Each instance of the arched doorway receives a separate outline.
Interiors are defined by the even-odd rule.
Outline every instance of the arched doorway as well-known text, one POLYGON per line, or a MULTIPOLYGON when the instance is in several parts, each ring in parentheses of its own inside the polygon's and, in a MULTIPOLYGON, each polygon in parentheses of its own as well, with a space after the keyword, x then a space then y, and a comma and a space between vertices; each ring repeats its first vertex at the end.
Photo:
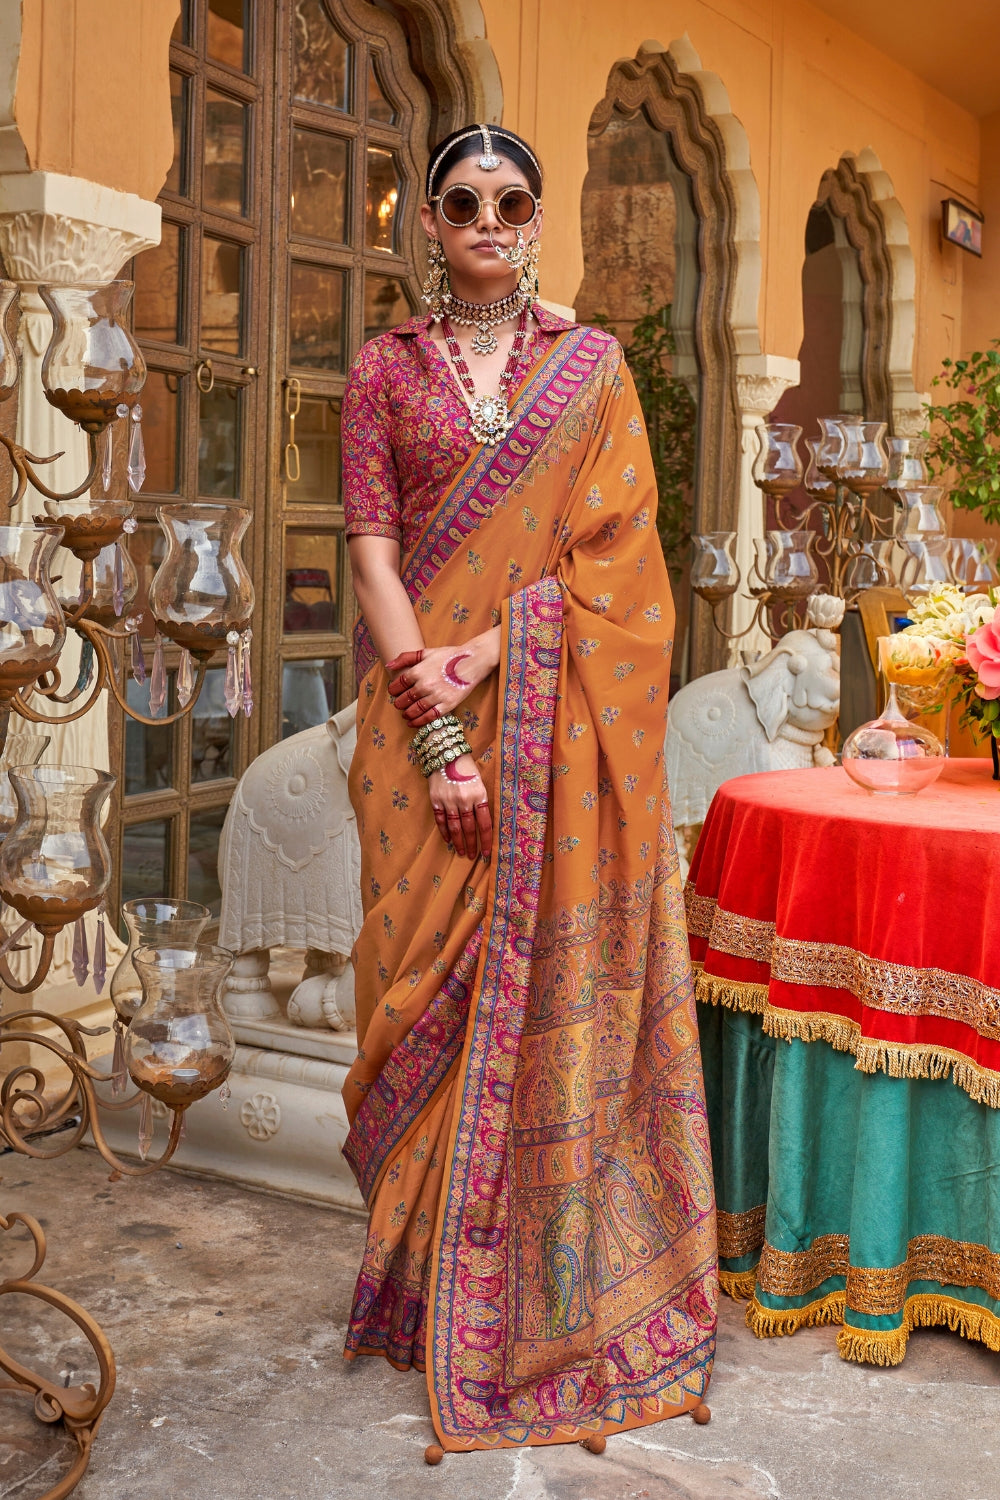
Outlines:
MULTIPOLYGON (((418 220, 423 174, 432 142, 471 115, 493 119, 500 113, 499 77, 481 31, 466 25, 476 0, 257 0, 184 0, 169 48, 175 155, 160 201, 163 217, 162 243, 135 258, 135 327, 150 371, 143 397, 148 465, 132 552, 146 586, 157 560, 156 506, 197 499, 237 501, 253 514, 246 545, 258 599, 253 650, 256 706, 252 719, 229 720, 221 698, 224 658, 211 666, 209 687, 194 714, 172 727, 113 724, 112 766, 120 777, 120 899, 166 890, 216 905, 218 837, 236 781, 253 757, 280 737, 321 721, 355 695, 348 647, 353 615, 339 488, 339 410, 348 369, 360 342, 417 309, 424 251, 418 220)), ((173 697, 177 663, 168 646, 166 664, 173 697)), ((142 708, 150 690, 133 683, 128 690, 142 708)))

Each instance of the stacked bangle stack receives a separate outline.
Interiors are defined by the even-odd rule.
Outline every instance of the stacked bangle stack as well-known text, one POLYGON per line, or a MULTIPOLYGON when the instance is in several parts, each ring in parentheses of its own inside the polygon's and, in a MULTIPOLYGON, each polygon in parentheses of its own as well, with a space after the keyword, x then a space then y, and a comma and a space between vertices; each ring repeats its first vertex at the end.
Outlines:
POLYGON ((413 738, 412 743, 423 773, 427 777, 444 768, 464 754, 471 754, 471 748, 467 742, 461 724, 455 715, 449 714, 438 718, 419 729, 413 738))

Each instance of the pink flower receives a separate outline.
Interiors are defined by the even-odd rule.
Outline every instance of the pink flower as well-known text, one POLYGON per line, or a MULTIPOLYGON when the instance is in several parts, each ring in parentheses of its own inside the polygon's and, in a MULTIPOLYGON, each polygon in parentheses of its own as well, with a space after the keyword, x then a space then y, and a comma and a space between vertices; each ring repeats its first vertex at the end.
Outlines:
POLYGON ((984 700, 1000 699, 1000 605, 992 619, 975 631, 966 641, 966 654, 970 665, 977 673, 976 694, 984 700))

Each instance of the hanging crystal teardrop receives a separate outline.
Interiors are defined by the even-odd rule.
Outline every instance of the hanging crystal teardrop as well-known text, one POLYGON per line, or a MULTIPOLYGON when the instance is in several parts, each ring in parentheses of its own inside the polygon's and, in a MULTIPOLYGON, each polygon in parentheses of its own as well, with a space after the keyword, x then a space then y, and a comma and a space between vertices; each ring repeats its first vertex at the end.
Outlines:
POLYGON ((140 1157, 144 1162, 147 1158, 153 1141, 153 1121, 152 1100, 149 1094, 143 1093, 139 1112, 138 1135, 138 1145, 140 1157))
POLYGON ((73 973, 77 983, 81 987, 85 984, 89 973, 89 950, 84 916, 75 922, 72 949, 72 963, 73 973))
POLYGON ((222 1084, 218 1092, 218 1097, 224 1111, 227 1107, 232 1093, 228 1080, 222 1084))
POLYGON ((124 1055, 123 1030, 121 1021, 116 1018, 114 1023, 115 1039, 111 1071, 111 1092, 113 1096, 119 1096, 124 1093, 127 1086, 127 1072, 124 1055))
POLYGON ((150 684, 150 694, 149 698, 150 714, 154 717, 160 716, 165 706, 167 687, 164 657, 164 645, 162 636, 157 631, 154 642, 154 656, 150 684))
POLYGON ((85 640, 81 648, 80 664, 75 689, 76 694, 84 692, 89 685, 93 671, 95 659, 95 650, 91 641, 85 640))
POLYGON ((178 704, 180 708, 186 707, 194 692, 194 679, 193 660, 189 652, 185 648, 181 653, 177 679, 177 692, 178 704))
POLYGON ((103 991, 107 975, 107 952, 103 905, 99 910, 94 948, 93 969, 94 988, 99 996, 103 991))
POLYGON ((225 675, 224 698, 225 706, 230 716, 235 718, 242 705, 242 679, 241 638, 236 631, 230 631, 227 636, 228 651, 225 675))
POLYGON ((114 611, 117 618, 121 618, 124 608, 124 593, 123 562, 120 542, 116 541, 114 545, 114 552, 112 598, 114 611))
POLYGON ((137 403, 132 409, 128 452, 127 475, 129 485, 132 491, 137 493, 141 490, 146 474, 146 463, 141 423, 142 409, 137 403))
POLYGON ((131 667, 133 678, 137 684, 142 685, 146 682, 146 673, 143 649, 138 628, 131 635, 131 667))
POLYGON ((241 645, 242 665, 242 704, 244 715, 249 719, 253 710, 253 697, 251 663, 251 648, 252 632, 249 628, 243 633, 241 645))
POLYGON ((102 486, 105 497, 109 495, 111 486, 113 463, 113 428, 110 424, 105 428, 102 470, 102 486))

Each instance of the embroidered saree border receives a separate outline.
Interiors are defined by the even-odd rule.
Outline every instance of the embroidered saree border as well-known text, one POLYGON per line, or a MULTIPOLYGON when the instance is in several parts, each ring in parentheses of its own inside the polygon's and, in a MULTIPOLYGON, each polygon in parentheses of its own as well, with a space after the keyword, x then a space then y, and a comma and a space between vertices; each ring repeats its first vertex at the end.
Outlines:
MULTIPOLYGON (((860 1006, 893 1017, 964 1025, 988 1043, 1000 1044, 1000 990, 967 976, 933 967, 919 968, 876 958, 845 946, 778 936, 774 923, 727 911, 714 898, 698 894, 689 886, 685 893, 689 933, 708 945, 708 951, 769 968, 771 983, 850 994, 860 1006)), ((697 999, 761 1015, 766 1033, 784 1039, 825 1040, 839 1050, 854 1053, 859 1071, 884 1071, 895 1077, 948 1077, 978 1101, 1000 1109, 1000 1070, 943 1041, 906 1041, 868 1035, 858 1020, 831 1007, 806 1011, 775 1004, 771 986, 766 982, 709 973, 703 967, 697 981, 697 999)))
POLYGON ((805 1251, 781 1252, 765 1241, 756 1274, 756 1287, 746 1315, 747 1324, 758 1337, 783 1336, 805 1326, 843 1322, 846 1316, 900 1319, 898 1328, 865 1329, 853 1323, 842 1327, 837 1339, 838 1353, 847 1360, 893 1366, 903 1361, 909 1332, 915 1327, 945 1326, 1000 1352, 1000 1315, 992 1309, 944 1292, 908 1292, 911 1285, 931 1282, 942 1288, 974 1288, 994 1303, 1000 1303, 1000 1255, 979 1243, 955 1241, 939 1235, 919 1235, 908 1241, 906 1261, 887 1268, 851 1266, 848 1235, 820 1235, 805 1251), (816 1290, 817 1296, 800 1308, 776 1308, 761 1300, 761 1296, 786 1299, 807 1297, 816 1290), (844 1279, 844 1288, 818 1294, 818 1289, 832 1279, 844 1279))
MULTIPOLYGON (((525 469, 556 423, 564 418, 575 397, 587 394, 589 375, 613 342, 606 333, 593 327, 573 328, 554 343, 527 377, 510 410, 515 426, 497 449, 480 444, 439 505, 400 572, 411 603, 417 600, 449 557, 473 534, 525 469)), ((364 618, 360 615, 354 631, 354 658, 356 678, 359 684, 378 659, 364 618)))

